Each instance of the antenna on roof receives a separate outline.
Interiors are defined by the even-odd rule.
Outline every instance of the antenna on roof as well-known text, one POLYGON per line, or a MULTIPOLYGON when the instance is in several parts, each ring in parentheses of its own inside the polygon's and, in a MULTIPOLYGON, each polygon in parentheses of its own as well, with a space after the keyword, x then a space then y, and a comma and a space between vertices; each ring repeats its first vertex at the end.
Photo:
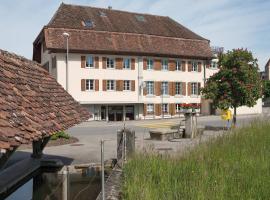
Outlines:
POLYGON ((112 6, 108 6, 108 9, 111 10, 112 10, 112 6))

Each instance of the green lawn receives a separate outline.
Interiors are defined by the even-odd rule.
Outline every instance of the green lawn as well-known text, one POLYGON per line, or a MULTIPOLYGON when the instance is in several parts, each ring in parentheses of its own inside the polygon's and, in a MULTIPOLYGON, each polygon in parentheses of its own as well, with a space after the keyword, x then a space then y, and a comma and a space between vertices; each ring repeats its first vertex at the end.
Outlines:
POLYGON ((123 199, 136 200, 142 199, 149 200, 202 199, 208 199, 212 200, 217 199, 241 199, 245 200, 250 199, 270 199, 270 123, 257 122, 245 128, 235 130, 234 132, 221 137, 199 146, 190 152, 183 156, 168 157, 151 154, 138 154, 126 164, 124 170, 123 199))

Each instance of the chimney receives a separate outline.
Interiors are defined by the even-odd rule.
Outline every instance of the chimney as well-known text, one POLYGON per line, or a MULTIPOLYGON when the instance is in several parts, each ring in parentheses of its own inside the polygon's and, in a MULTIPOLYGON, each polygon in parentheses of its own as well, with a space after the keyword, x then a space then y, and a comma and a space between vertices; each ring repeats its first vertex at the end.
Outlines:
POLYGON ((108 6, 108 9, 111 10, 112 10, 112 6, 108 6))

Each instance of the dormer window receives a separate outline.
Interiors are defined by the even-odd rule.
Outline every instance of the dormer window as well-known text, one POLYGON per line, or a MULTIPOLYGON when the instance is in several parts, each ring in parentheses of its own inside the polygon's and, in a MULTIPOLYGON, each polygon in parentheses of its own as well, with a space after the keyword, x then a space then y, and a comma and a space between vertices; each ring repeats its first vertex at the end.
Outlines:
POLYGON ((99 13, 101 17, 106 17, 107 16, 105 12, 101 11, 99 13))
POLYGON ((83 26, 88 28, 92 28, 94 25, 93 21, 89 20, 84 20, 83 22, 82 20, 82 24, 83 26))
POLYGON ((144 16, 142 15, 135 15, 135 17, 138 21, 143 22, 145 22, 146 21, 144 16))

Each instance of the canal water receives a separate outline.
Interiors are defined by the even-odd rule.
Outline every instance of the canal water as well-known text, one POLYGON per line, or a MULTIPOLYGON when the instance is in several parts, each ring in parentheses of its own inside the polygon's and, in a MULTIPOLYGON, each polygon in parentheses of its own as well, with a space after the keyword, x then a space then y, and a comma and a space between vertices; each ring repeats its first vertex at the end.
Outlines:
POLYGON ((68 175, 58 174, 60 173, 54 172, 55 173, 42 172, 36 175, 21 186, 4 200, 64 200, 95 200, 101 190, 101 179, 100 172, 93 169, 87 169, 80 173, 72 173, 68 175))

